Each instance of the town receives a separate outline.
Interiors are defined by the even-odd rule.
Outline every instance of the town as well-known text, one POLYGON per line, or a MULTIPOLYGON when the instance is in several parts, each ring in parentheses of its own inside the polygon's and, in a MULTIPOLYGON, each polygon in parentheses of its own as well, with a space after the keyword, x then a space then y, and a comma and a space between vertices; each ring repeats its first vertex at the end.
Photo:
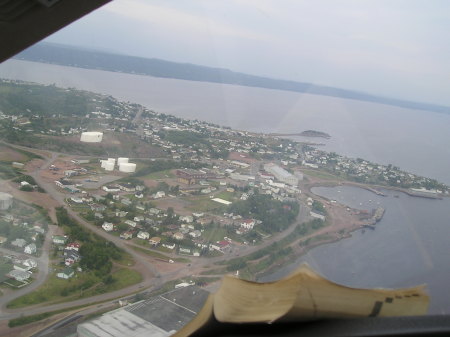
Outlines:
POLYGON ((12 81, 1 81, 1 85, 22 90, 47 91, 70 98, 74 103, 69 109, 57 111, 58 105, 34 111, 16 102, 19 107, 0 111, 0 128, 5 136, 1 146, 0 177, 2 181, 0 199, 0 280, 5 294, 0 301, 12 309, 43 303, 52 304, 84 299, 87 306, 93 296, 125 295, 143 289, 157 289, 178 283, 212 284, 222 275, 230 272, 250 280, 287 262, 293 257, 318 244, 330 242, 346 237, 352 231, 367 225, 368 218, 373 226, 383 215, 383 209, 355 210, 315 195, 309 189, 319 185, 357 184, 382 195, 382 188, 394 188, 412 195, 438 198, 449 194, 449 187, 434 180, 405 172, 392 165, 380 165, 361 159, 352 159, 283 137, 237 130, 197 120, 187 120, 153 111, 137 104, 120 102, 110 96, 12 81))

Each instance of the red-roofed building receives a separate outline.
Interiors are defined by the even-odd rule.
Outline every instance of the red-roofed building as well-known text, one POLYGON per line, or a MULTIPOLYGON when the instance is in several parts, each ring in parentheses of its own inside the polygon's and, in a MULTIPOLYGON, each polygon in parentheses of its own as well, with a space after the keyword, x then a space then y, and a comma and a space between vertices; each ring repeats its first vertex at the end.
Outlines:
POLYGON ((80 244, 75 242, 71 242, 73 243, 69 243, 66 247, 66 249, 71 250, 73 250, 78 251, 80 247, 80 244))
POLYGON ((240 226, 247 229, 253 229, 253 228, 255 224, 255 220, 251 219, 245 219, 241 221, 240 226))

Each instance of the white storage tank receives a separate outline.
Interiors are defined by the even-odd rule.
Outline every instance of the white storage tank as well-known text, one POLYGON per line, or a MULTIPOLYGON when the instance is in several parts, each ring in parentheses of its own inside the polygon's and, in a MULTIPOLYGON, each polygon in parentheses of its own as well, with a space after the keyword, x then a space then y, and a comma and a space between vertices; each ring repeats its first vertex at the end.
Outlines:
POLYGON ((106 163, 108 163, 108 161, 106 160, 100 160, 101 164, 101 168, 105 168, 106 167, 106 163))
POLYGON ((12 206, 13 202, 13 196, 10 194, 2 192, 0 192, 0 210, 6 210, 10 208, 12 206))
POLYGON ((119 166, 119 171, 121 172, 132 173, 136 171, 136 164, 134 163, 121 163, 119 166))
POLYGON ((115 166, 116 165, 112 162, 107 161, 105 164, 104 170, 105 169, 107 171, 113 171, 115 166))
POLYGON ((82 142, 95 143, 101 142, 103 137, 103 133, 101 132, 83 132, 81 135, 80 141, 82 142))
POLYGON ((129 158, 121 157, 119 157, 117 161, 117 163, 120 167, 120 164, 124 163, 128 163, 129 162, 129 158))

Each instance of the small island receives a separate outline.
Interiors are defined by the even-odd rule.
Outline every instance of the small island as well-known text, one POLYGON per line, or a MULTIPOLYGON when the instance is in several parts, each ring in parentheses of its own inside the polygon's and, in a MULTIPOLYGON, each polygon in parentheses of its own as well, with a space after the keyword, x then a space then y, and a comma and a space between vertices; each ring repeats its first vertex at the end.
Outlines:
POLYGON ((332 137, 330 135, 324 132, 313 130, 305 130, 299 134, 300 136, 309 137, 317 137, 329 139, 332 137))
POLYGON ((305 130, 305 131, 298 133, 270 133, 269 136, 275 136, 273 137, 281 136, 285 137, 292 136, 314 137, 316 137, 330 139, 331 137, 330 135, 324 132, 313 130, 305 130))

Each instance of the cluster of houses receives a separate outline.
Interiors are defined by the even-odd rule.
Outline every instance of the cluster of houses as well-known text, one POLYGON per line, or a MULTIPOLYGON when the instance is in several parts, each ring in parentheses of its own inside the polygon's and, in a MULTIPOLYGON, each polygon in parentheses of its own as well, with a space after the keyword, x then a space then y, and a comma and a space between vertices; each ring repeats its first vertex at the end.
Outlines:
MULTIPOLYGON (((52 240, 53 244, 58 247, 58 249, 63 251, 62 257, 65 267, 61 270, 57 272, 56 277, 64 279, 68 279, 74 276, 75 272, 73 265, 81 260, 81 255, 79 254, 80 244, 76 242, 72 242, 68 243, 68 237, 61 235, 53 235, 52 240)), ((81 269, 78 267, 79 271, 81 269)))
POLYGON ((15 280, 22 283, 27 284, 32 276, 33 272, 38 266, 37 262, 33 259, 29 258, 21 258, 11 255, 7 255, 3 258, 9 259, 12 264, 13 269, 6 274, 7 278, 15 280))
POLYGON ((11 213, 5 213, 1 216, 4 221, 8 222, 11 226, 16 227, 20 227, 24 229, 22 232, 23 236, 19 237, 5 238, 7 237, 0 236, 0 244, 7 244, 9 248, 10 248, 18 252, 21 252, 32 255, 36 255, 38 248, 37 243, 39 235, 43 235, 46 232, 44 224, 31 217, 27 216, 21 216, 15 215, 11 213))

